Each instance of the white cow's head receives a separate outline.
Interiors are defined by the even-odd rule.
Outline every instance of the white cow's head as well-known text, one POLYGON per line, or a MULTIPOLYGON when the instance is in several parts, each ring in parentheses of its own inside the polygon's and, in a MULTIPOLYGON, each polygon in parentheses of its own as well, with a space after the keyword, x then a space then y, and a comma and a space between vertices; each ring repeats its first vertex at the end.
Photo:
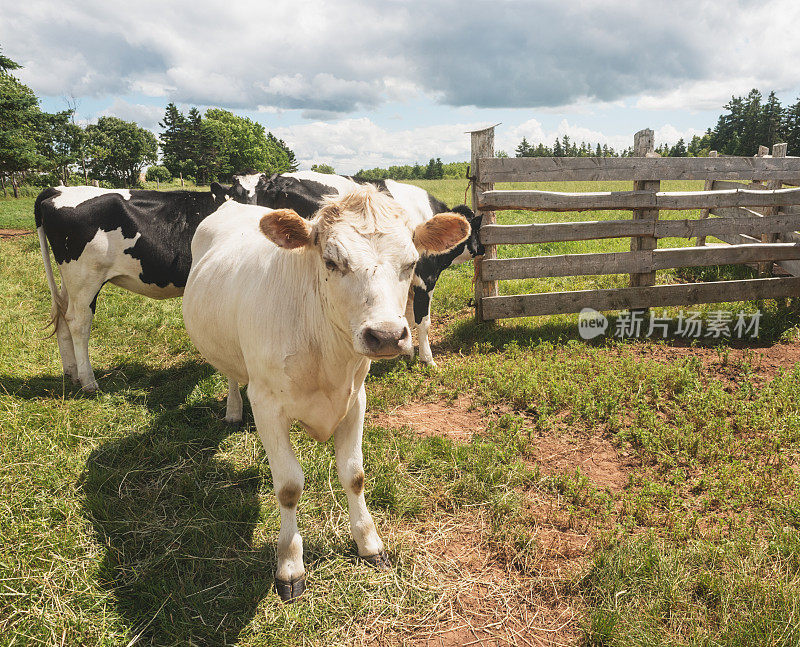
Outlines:
POLYGON ((350 337, 355 351, 372 359, 393 357, 399 354, 410 354, 412 350, 411 336, 404 314, 412 274, 420 254, 444 252, 465 240, 470 231, 469 223, 459 214, 443 213, 414 228, 404 210, 390 197, 377 191, 373 186, 366 184, 343 196, 329 198, 311 221, 304 220, 292 210, 284 209, 273 211, 261 217, 260 229, 272 242, 294 253, 308 254, 318 278, 317 285, 328 316, 336 328, 350 337))

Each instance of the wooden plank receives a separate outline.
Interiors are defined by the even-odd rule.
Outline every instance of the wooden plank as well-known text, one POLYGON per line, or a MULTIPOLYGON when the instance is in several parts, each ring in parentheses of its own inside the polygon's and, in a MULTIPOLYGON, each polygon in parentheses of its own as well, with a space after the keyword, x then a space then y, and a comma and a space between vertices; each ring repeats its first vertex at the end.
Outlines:
MULTIPOLYGON (((785 158, 787 149, 787 143, 773 145, 772 150, 772 158, 785 158)), ((760 275, 768 276, 772 274, 773 266, 772 262, 767 262, 758 267, 760 275)), ((782 185, 781 180, 769 180, 766 184, 766 190, 772 190, 780 189, 782 185)), ((777 235, 772 233, 762 235, 762 242, 767 243, 774 243, 777 239, 777 235)), ((774 217, 778 211, 778 207, 769 207, 763 210, 764 217, 774 217)))
MULTIPOLYGON (((474 296, 476 321, 484 321, 481 305, 484 297, 496 296, 498 292, 498 286, 496 282, 485 282, 482 275, 482 260, 496 258, 496 246, 488 243, 485 247, 485 253, 483 257, 475 257, 474 262, 474 296)), ((494 155, 494 126, 481 130, 471 132, 471 167, 473 174, 477 176, 484 158, 491 159, 494 155)), ((491 181, 480 181, 472 178, 472 201, 474 212, 482 214, 482 226, 496 224, 496 216, 493 210, 483 208, 478 205, 478 198, 482 193, 494 189, 491 181)))
POLYGON ((641 190, 609 192, 587 192, 573 193, 530 190, 496 190, 483 192, 478 197, 479 208, 488 210, 519 209, 535 211, 570 211, 648 209, 669 210, 714 209, 736 207, 776 207, 800 204, 800 188, 793 188, 769 190, 761 189, 756 190, 747 188, 709 191, 675 192, 654 192, 650 190, 641 190))
POLYGON ((646 157, 612 158, 593 157, 585 158, 494 158, 481 161, 478 182, 577 181, 638 180, 766 180, 770 179, 795 180, 800 176, 800 158, 785 158, 781 159, 742 157, 692 158, 688 157, 662 158, 646 157))
MULTIPOLYGON (((704 185, 704 191, 710 191, 714 189, 715 182, 714 180, 706 179, 704 185)), ((699 236, 696 242, 696 246, 704 246, 706 243, 706 236, 699 236)), ((711 209, 703 209, 701 213, 701 218, 705 219, 711 215, 711 209)), ((709 157, 718 158, 718 153, 715 149, 709 152, 709 157)), ((720 186, 717 188, 739 188, 737 187, 730 187, 720 186)), ((730 184, 728 181, 726 184, 730 184)), ((721 183, 722 181, 717 181, 721 183)))
POLYGON ((499 225, 483 226, 480 231, 481 241, 485 244, 529 244, 642 236, 689 238, 701 235, 711 235, 720 238, 718 234, 741 233, 760 236, 764 232, 784 233, 800 230, 800 212, 795 214, 779 215, 766 221, 760 215, 756 217, 693 219, 648 221, 616 220, 514 225, 499 225))
POLYGON ((580 312, 584 308, 592 308, 599 311, 631 309, 737 301, 746 301, 800 296, 800 277, 782 277, 687 284, 649 286, 614 289, 577 291, 490 297, 484 299, 483 309, 486 319, 494 319, 580 312))
MULTIPOLYGON (((644 157, 654 153, 654 131, 650 129, 643 129, 634 135, 634 155, 638 157, 644 157)), ((654 235, 649 236, 631 237, 630 247, 632 253, 645 252, 657 248, 657 239, 654 235)), ((637 286, 653 285, 655 281, 655 271, 641 271, 634 270, 630 275, 630 286, 637 286)), ((657 197, 660 187, 660 180, 634 180, 633 185, 634 192, 648 192, 657 197)), ((658 221, 659 213, 658 208, 641 208, 633 210, 632 219, 636 221, 658 221)))
POLYGON ((641 273, 679 267, 709 266, 752 263, 764 261, 800 260, 800 245, 789 243, 762 244, 757 243, 729 246, 706 246, 632 251, 628 252, 578 254, 499 259, 484 262, 482 269, 486 280, 502 280, 549 277, 641 273))
POLYGON ((653 250, 628 252, 576 254, 502 259, 496 259, 491 262, 484 262, 483 270, 486 276, 498 280, 569 276, 641 273, 651 271, 653 266, 653 250))
POLYGON ((736 189, 745 188, 753 190, 763 189, 767 188, 763 184, 755 183, 745 183, 732 181, 718 180, 711 180, 714 189, 736 189))
POLYGON ((710 210, 711 214, 717 216, 727 218, 744 218, 755 217, 759 218, 763 217, 763 214, 757 211, 743 207, 725 207, 723 208, 717 208, 710 210))

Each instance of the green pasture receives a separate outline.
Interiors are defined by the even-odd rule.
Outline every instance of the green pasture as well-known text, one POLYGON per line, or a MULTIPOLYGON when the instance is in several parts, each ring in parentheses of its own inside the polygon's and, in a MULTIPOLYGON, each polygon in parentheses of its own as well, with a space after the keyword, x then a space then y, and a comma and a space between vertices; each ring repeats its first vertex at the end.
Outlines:
MULTIPOLYGON (((511 644, 528 644, 760 646, 800 645, 800 374, 796 303, 772 301, 699 306, 700 313, 762 310, 761 335, 745 344, 726 342, 580 340, 574 315, 476 324, 471 316, 472 264, 450 269, 441 278, 433 303, 436 370, 399 360, 374 364, 367 382, 368 414, 364 443, 367 501, 393 560, 390 572, 377 572, 356 561, 343 494, 336 477, 332 444, 316 444, 297 430, 292 437, 306 478, 299 516, 309 578, 307 594, 294 605, 281 605, 273 589, 278 512, 267 463, 247 408, 241 429, 223 424, 225 383, 194 350, 183 329, 179 300, 152 301, 107 285, 100 295, 89 349, 101 392, 87 397, 63 378, 56 342, 44 328, 51 305, 35 235, 0 240, 0 645, 299 645, 422 644, 425 637, 467 626, 465 644, 495 633, 511 644), (397 412, 435 405, 478 418, 481 427, 472 438, 452 438, 445 421, 439 434, 421 435, 396 418, 397 412), (589 444, 617 457, 613 484, 591 466, 560 460, 557 450, 589 444), (463 545, 482 559, 465 566, 451 546, 463 545), (490 600, 510 600, 527 611, 512 614, 490 600), (474 590, 490 573, 500 574, 480 597, 474 590)), ((530 280, 502 286, 505 292, 623 287, 627 276, 530 280)), ((626 238, 500 249, 500 256, 626 250, 626 238)), ((0 228, 33 228, 32 197, 0 200, 0 228)), ((747 268, 710 268, 659 273, 659 283, 748 275, 747 268)), ((627 213, 539 214, 504 212, 500 223, 627 217, 627 213)), ((417 182, 450 205, 463 202, 466 180, 417 182)), ((605 185, 548 184, 552 190, 614 189, 605 185)), ((689 190, 697 183, 666 183, 665 190, 689 190)))

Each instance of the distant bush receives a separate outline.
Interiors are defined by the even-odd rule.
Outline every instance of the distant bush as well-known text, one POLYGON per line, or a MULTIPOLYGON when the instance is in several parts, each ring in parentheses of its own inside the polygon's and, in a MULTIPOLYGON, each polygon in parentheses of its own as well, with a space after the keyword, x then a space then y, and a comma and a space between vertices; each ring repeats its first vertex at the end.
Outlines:
POLYGON ((168 169, 164 166, 158 165, 153 165, 148 168, 146 172, 145 180, 149 182, 168 182, 172 180, 172 176, 168 169))
POLYGON ((335 174, 335 170, 331 165, 325 164, 314 164, 311 166, 311 170, 317 172, 327 174, 335 174))

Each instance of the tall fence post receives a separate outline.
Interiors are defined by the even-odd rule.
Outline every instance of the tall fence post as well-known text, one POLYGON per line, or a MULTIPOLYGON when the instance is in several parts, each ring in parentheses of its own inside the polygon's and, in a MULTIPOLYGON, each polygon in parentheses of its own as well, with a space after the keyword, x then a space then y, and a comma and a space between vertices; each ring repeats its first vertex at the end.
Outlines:
MULTIPOLYGON (((494 157, 494 126, 481 130, 471 132, 471 160, 470 165, 472 180, 472 204, 474 212, 482 214, 482 225, 496 224, 496 215, 494 211, 483 211, 478 209, 478 197, 482 192, 492 190, 494 186, 493 182, 479 183, 480 159, 494 157)), ((499 293, 497 281, 483 281, 481 267, 483 259, 477 256, 474 260, 475 266, 475 281, 474 290, 475 316, 478 321, 483 321, 483 315, 482 298, 488 296, 495 296, 499 293)), ((496 245, 486 245, 484 259, 496 259, 496 245)))
MULTIPOLYGON (((787 151, 787 143, 779 143, 772 146, 772 158, 785 158, 787 151)), ((759 266, 759 275, 772 275, 773 271, 773 262, 769 261, 759 266)), ((770 180, 766 182, 766 190, 776 190, 782 187, 782 180, 770 180)), ((771 233, 761 235, 762 243, 772 243, 777 242, 777 234, 771 233)), ((778 213, 778 207, 766 207, 763 212, 764 217, 776 216, 778 213)))
MULTIPOLYGON (((634 134, 634 157, 647 157, 648 153, 654 153, 654 131, 650 129, 644 129, 634 134)), ((654 250, 657 246, 657 239, 652 236, 640 236, 631 238, 631 251, 654 250)), ((630 285, 633 287, 650 286, 655 284, 655 271, 630 274, 630 285)), ((658 192, 660 188, 660 180, 634 180, 633 186, 634 191, 647 191, 658 192)), ((649 219, 656 220, 660 210, 651 208, 633 209, 633 220, 640 220, 649 219)))
MULTIPOLYGON (((714 184, 714 180, 710 179, 706 179, 704 185, 704 191, 709 191, 713 190, 714 184)), ((696 242, 696 246, 706 246, 706 235, 698 236, 696 242)), ((701 213, 701 220, 710 217, 711 213, 711 209, 703 209, 701 213)), ((717 158, 718 152, 715 150, 709 151, 709 157, 717 158)))

